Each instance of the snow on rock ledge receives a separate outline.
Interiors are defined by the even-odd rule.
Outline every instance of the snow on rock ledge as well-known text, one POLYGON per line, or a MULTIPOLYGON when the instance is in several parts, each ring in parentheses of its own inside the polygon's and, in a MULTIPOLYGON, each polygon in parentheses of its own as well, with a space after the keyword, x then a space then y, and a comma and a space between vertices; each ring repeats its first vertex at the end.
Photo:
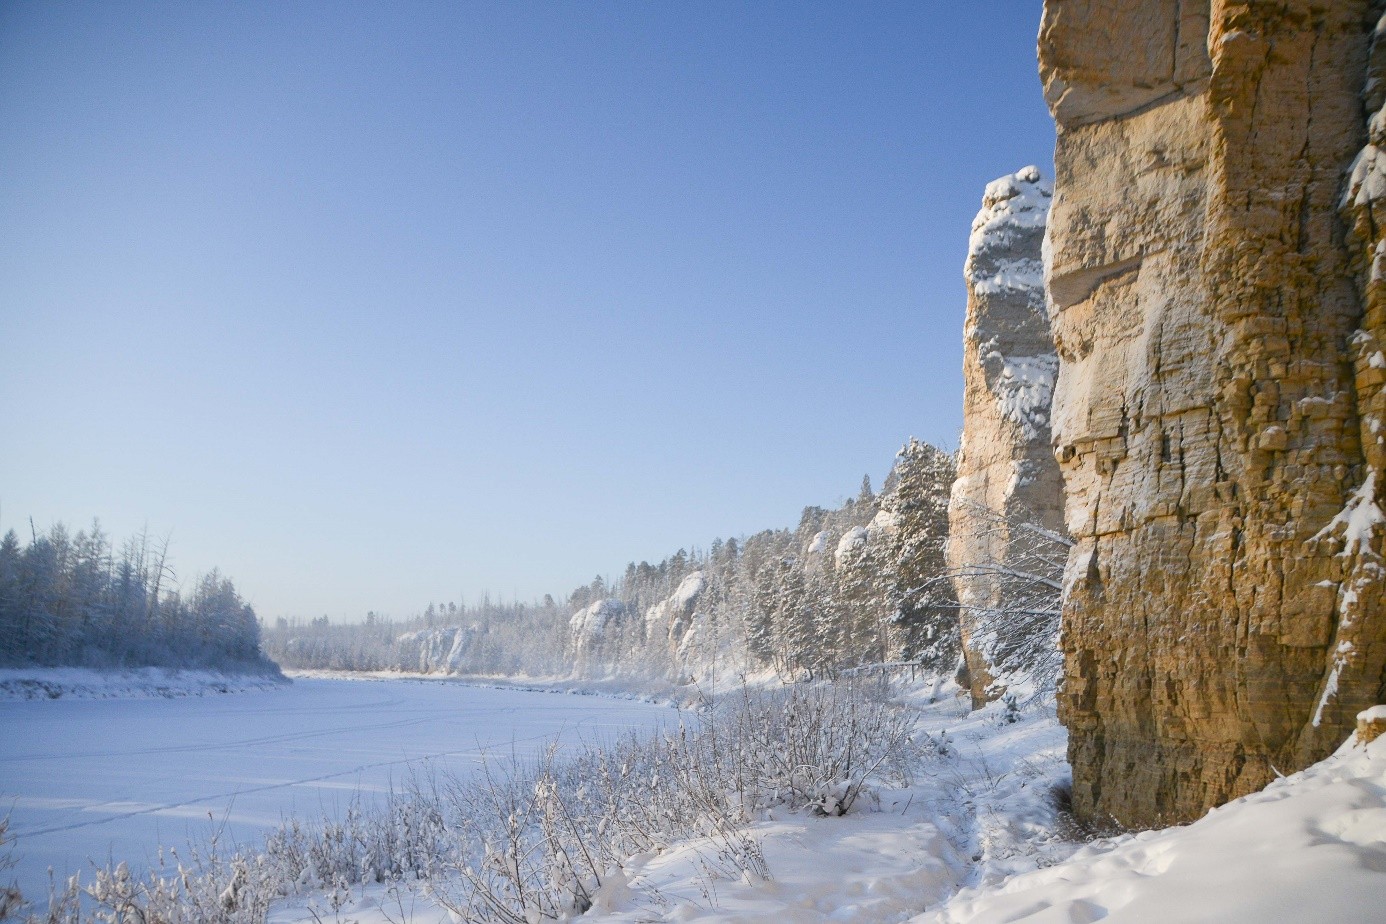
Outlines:
POLYGON ((671 595, 648 609, 645 616, 647 639, 652 640, 662 637, 677 646, 694 619, 696 602, 703 590, 706 582, 704 572, 696 571, 686 575, 671 595))
POLYGON ((835 551, 834 560, 838 567, 842 567, 852 554, 866 545, 870 537, 870 533, 867 527, 856 526, 846 531, 839 541, 835 551))
POLYGON ((1027 441, 1048 437, 1049 412, 1058 362, 1047 323, 1042 242, 1052 191, 1035 166, 1030 166, 987 185, 982 207, 973 221, 964 273, 970 294, 965 333, 970 348, 968 361, 981 363, 987 388, 1003 417, 1019 427, 1027 441))
POLYGON ((1032 244, 1043 235, 1052 194, 1052 185, 1042 177, 1037 167, 1032 165, 988 183, 985 190, 982 208, 974 219, 969 240, 969 250, 965 272, 973 292, 988 295, 1009 291, 1018 291, 1028 296, 1034 290, 1043 291, 1044 269, 1040 249, 1032 244))
POLYGON ((696 649, 702 640, 704 619, 697 611, 697 604, 707 585, 706 575, 702 570, 685 575, 671 595, 648 608, 645 614, 645 637, 652 651, 663 658, 663 662, 653 662, 648 666, 657 670, 664 670, 671 678, 685 674, 696 649))
POLYGON ((400 635, 397 640, 402 656, 407 652, 420 673, 434 673, 438 672, 451 674, 461 672, 462 662, 479 632, 478 626, 425 629, 400 635))
POLYGON ((1357 717, 1356 743, 1360 745, 1367 745, 1379 738, 1386 730, 1386 705, 1377 705, 1359 713, 1357 717))

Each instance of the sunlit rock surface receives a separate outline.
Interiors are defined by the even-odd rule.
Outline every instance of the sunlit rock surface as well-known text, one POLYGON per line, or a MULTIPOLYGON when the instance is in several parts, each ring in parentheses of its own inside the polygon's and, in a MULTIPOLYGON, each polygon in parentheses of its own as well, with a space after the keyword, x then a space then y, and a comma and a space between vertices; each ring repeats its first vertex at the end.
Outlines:
POLYGON ((1077 541, 1066 578, 1061 716, 1069 728, 1075 807, 1082 815, 1141 826, 1185 820, 1328 755, 1353 729, 1357 711, 1378 701, 1386 655, 1380 492, 1384 314, 1377 260, 1383 185, 1365 119, 1383 101, 1380 74, 1368 74, 1375 5, 1365 1, 1202 4, 1191 0, 1046 0, 1039 45, 1041 74, 1058 129, 1055 190, 1048 228, 1048 282, 1059 363, 1052 434, 1066 483, 1066 526, 1077 541))
POLYGON ((948 560, 959 602, 963 649, 974 706, 1000 694, 1009 678, 998 677, 992 652, 997 641, 990 617, 1002 606, 1002 585, 991 568, 1008 563, 1013 540, 1007 521, 1026 519, 1052 530, 1062 530, 1062 479, 1051 448, 1049 414, 1058 361, 1049 329, 1043 279, 1042 244, 1051 195, 1051 186, 1033 165, 989 183, 973 225, 964 273, 969 294, 964 331, 964 429, 950 506, 948 560))

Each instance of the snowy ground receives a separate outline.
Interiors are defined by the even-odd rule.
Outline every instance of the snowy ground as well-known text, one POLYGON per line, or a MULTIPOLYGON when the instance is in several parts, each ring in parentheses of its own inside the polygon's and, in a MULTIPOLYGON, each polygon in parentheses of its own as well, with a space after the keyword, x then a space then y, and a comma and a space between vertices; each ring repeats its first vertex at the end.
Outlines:
MULTIPOLYGON (((21 886, 31 898, 47 896, 47 866, 59 875, 86 870, 88 858, 127 860, 135 870, 151 860, 158 844, 177 846, 221 830, 223 842, 254 843, 287 813, 313 818, 342 811, 358 792, 369 798, 399 780, 410 762, 427 761, 439 769, 470 770, 482 750, 533 749, 561 734, 568 740, 601 738, 632 726, 653 726, 675 714, 669 709, 627 700, 469 687, 461 684, 411 681, 363 682, 302 679, 285 686, 221 696, 0 700, 0 813, 10 812, 21 886)), ((105 688, 108 697, 125 681, 112 680, 105 688)))
POLYGON ((1291 777, 1278 780, 1262 791, 1219 808, 1192 825, 1094 843, 1061 864, 1012 879, 997 889, 962 894, 941 911, 919 918, 919 924, 1014 921, 1039 922, 1295 922, 1333 924, 1386 921, 1386 740, 1385 736, 1364 747, 1349 741, 1335 756, 1291 777))
MULTIPOLYGON (((772 875, 768 881, 718 876, 712 845, 688 844, 657 856, 637 857, 607 879, 585 921, 610 922, 678 921, 705 924, 740 921, 944 924, 948 922, 1228 922, 1344 924, 1386 921, 1386 737, 1366 747, 1345 745, 1337 756, 1183 827, 1082 843, 1053 796, 1067 781, 1063 733, 1050 713, 1032 711, 1013 724, 1000 704, 967 716, 954 701, 922 706, 921 730, 934 745, 911 789, 881 794, 881 803, 838 819, 783 812, 754 825, 772 875)), ((360 889, 334 909, 322 896, 286 900, 269 918, 275 924, 322 921, 442 923, 451 920, 418 883, 360 889)))
MULTIPOLYGON (((952 695, 930 704, 917 695, 923 753, 913 785, 835 819, 774 809, 752 827, 770 868, 768 880, 727 874, 711 843, 686 843, 659 854, 631 857, 621 871, 610 871, 586 920, 616 924, 663 920, 718 924, 739 921, 947 924, 1004 922, 1177 921, 1337 924, 1386 920, 1386 739, 1353 748, 1181 828, 1082 843, 1056 796, 1067 784, 1063 734, 1050 709, 1025 710, 1018 718, 1001 703, 972 714, 952 695)), ((56 854, 70 865, 78 836, 86 853, 135 857, 148 845, 225 823, 243 838, 291 810, 309 814, 384 787, 411 757, 470 763, 482 744, 537 743, 561 728, 590 735, 670 717, 669 711, 626 701, 398 680, 377 683, 302 679, 291 690, 185 700, 0 702, 0 734, 19 745, 0 754, 0 786, 14 801, 26 879, 56 854)), ((270 914, 272 924, 325 921, 365 924, 428 924, 453 920, 423 883, 397 883, 286 898, 270 914)))
MULTIPOLYGON (((632 858, 620 874, 609 876, 586 920, 611 922, 674 921, 718 922, 774 920, 783 924, 832 921, 900 922, 941 903, 968 885, 998 882, 1011 873, 1033 870, 1066 856, 1081 846, 1055 833, 1064 824, 1053 798, 1054 786, 1066 783, 1065 738, 1051 710, 1035 710, 1010 723, 1003 705, 970 715, 959 698, 948 695, 943 702, 921 705, 920 731, 926 754, 910 789, 879 792, 880 800, 838 819, 775 810, 754 825, 754 833, 764 852, 772 878, 749 882, 720 872, 715 844, 690 843, 662 854, 632 858)), ((448 913, 429 900, 425 887, 411 883, 358 889, 347 903, 334 909, 322 895, 285 901, 269 919, 276 924, 318 921, 373 923, 449 921, 448 913)))

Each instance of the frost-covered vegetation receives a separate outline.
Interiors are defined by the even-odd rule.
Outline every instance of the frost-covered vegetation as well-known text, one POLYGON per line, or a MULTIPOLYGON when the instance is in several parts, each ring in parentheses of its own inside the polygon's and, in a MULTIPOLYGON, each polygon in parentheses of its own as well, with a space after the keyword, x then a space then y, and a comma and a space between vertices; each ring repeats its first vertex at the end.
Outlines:
POLYGON ((564 673, 566 613, 549 597, 540 604, 483 600, 476 605, 430 604, 421 617, 398 621, 370 612, 361 623, 333 623, 325 615, 306 622, 284 619, 265 627, 263 643, 267 656, 286 668, 344 671, 389 671, 456 674, 549 675, 564 673))
POLYGON ((769 668, 788 680, 820 677, 863 664, 908 660, 945 674, 955 669, 959 647, 956 605, 948 581, 930 580, 943 573, 949 491, 955 474, 951 455, 913 439, 901 451, 883 491, 875 494, 867 481, 856 496, 835 509, 806 507, 796 529, 766 530, 747 537, 714 541, 707 550, 680 551, 658 563, 630 563, 618 579, 597 578, 558 601, 430 605, 421 617, 397 623, 371 614, 363 624, 333 625, 324 617, 305 624, 283 621, 266 631, 266 651, 283 666, 297 668, 595 677, 624 675, 679 682, 769 668))
POLYGON ((1072 542, 1068 536, 1040 525, 1040 519, 1019 503, 1003 513, 962 498, 954 500, 955 508, 964 509, 969 519, 973 549, 1005 548, 1004 560, 982 556, 968 560, 931 579, 956 584, 960 579, 989 592, 970 595, 970 643, 987 665, 996 690, 1011 697, 1036 698, 1053 694, 1063 668, 1059 641, 1063 579, 1072 542))
POLYGON ((167 542, 155 544, 142 534, 126 541, 117 552, 98 524, 73 535, 60 523, 23 545, 12 529, 0 541, 0 666, 191 667, 274 673, 275 667, 261 655, 259 623, 252 607, 242 600, 233 583, 215 570, 181 586, 170 564, 167 542))
MULTIPOLYGON (((489 761, 480 775, 464 778, 418 773, 380 805, 356 805, 341 820, 285 821, 258 850, 232 849, 214 839, 200 846, 162 853, 158 867, 135 876, 123 862, 98 867, 90 877, 56 884, 47 909, 28 920, 70 924, 89 921, 260 922, 273 903, 291 895, 313 893, 341 903, 360 883, 421 883, 435 901, 470 921, 529 922, 563 919, 588 908, 604 881, 621 877, 630 859, 697 841, 704 875, 714 879, 763 880, 772 875, 748 827, 778 808, 837 817, 872 797, 875 787, 906 784, 916 759, 912 714, 880 696, 880 687, 840 682, 765 690, 742 689, 655 737, 631 736, 561 757, 551 750, 533 760, 502 756, 489 761)), ((623 888, 645 889, 641 882, 622 880, 623 888)), ((649 889, 647 901, 659 903, 658 890, 649 889)))

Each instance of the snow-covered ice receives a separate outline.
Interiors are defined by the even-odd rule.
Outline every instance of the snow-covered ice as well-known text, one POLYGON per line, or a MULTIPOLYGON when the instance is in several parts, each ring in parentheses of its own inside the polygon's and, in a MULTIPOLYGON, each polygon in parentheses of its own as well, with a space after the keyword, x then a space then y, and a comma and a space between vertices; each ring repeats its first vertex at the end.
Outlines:
POLYGON ((438 768, 464 772, 475 766, 482 750, 528 752, 561 735, 564 740, 597 740, 635 726, 653 726, 673 715, 669 709, 631 700, 475 687, 451 681, 367 681, 300 679, 290 686, 219 696, 132 699, 72 698, 0 702, 0 813, 10 811, 21 887, 31 899, 47 896, 47 866, 59 876, 88 869, 87 858, 126 860, 134 870, 153 860, 158 844, 177 846, 224 828, 222 840, 251 845, 289 813, 310 819, 344 810, 358 792, 368 799, 401 780, 410 762, 427 761, 438 768))

